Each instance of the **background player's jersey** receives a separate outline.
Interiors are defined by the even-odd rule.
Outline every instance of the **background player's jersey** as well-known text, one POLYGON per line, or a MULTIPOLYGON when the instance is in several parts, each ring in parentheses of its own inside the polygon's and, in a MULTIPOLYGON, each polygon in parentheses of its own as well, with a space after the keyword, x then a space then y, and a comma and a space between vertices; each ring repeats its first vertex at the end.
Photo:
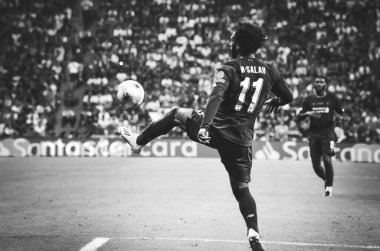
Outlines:
POLYGON ((334 112, 337 112, 338 114, 342 114, 343 110, 341 105, 338 99, 335 95, 331 93, 327 93, 324 97, 318 97, 314 95, 311 95, 306 98, 303 103, 301 113, 304 113, 310 111, 321 114, 321 118, 310 117, 310 133, 316 133, 323 132, 334 129, 334 112))
POLYGON ((217 69, 212 92, 205 111, 205 115, 201 127, 210 128, 210 132, 215 133, 228 140, 238 144, 248 146, 252 144, 254 129, 254 125, 257 115, 270 94, 271 91, 278 96, 286 100, 292 100, 292 94, 285 82, 276 68, 255 58, 240 58, 227 62, 217 69))

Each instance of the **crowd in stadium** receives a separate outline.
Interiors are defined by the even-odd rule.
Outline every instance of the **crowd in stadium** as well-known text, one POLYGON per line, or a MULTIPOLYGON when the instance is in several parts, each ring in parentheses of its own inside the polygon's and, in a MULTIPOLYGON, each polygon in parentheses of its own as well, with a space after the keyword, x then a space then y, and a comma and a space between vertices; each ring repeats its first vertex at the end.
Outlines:
MULTIPOLYGON (((308 128, 308 120, 298 120, 296 115, 304 98, 312 92, 311 79, 316 73, 328 76, 329 90, 339 97, 346 111, 345 117, 337 121, 337 132, 339 141, 380 143, 380 71, 380 2, 375 0, 348 1, 344 0, 289 0, 285 1, 265 0, 246 1, 242 0, 194 0, 190 1, 168 0, 68 0, 64 1, 54 0, 2 0, 0 4, 1 13, 0 86, 0 137, 69 137, 79 138, 100 135, 114 136, 119 126, 130 126, 137 130, 141 129, 168 109, 174 106, 204 109, 212 85, 214 70, 219 64, 229 59, 228 48, 229 30, 232 24, 241 19, 254 20, 265 27, 270 39, 257 56, 277 66, 293 90, 295 101, 275 114, 261 113, 256 124, 256 136, 258 140, 305 140, 308 128), (121 109, 113 98, 116 86, 125 79, 137 79, 145 88, 145 101, 139 109, 128 111, 121 109)), ((173 134, 181 135, 180 131, 173 134)))

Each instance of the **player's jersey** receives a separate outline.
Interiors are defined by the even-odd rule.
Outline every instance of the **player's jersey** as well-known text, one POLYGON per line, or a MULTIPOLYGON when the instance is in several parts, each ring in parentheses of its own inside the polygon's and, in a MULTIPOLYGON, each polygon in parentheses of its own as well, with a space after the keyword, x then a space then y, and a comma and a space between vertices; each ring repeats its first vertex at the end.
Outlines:
POLYGON ((286 100, 292 100, 292 94, 278 70, 274 67, 255 58, 239 58, 234 60, 227 62, 217 69, 212 92, 205 111, 205 115, 201 127, 210 128, 211 131, 230 141, 238 144, 247 146, 251 145, 254 133, 254 124, 257 116, 271 92, 286 100))
POLYGON ((303 103, 301 113, 304 113, 310 111, 321 114, 321 118, 310 117, 310 133, 317 133, 329 131, 334 130, 334 112, 337 112, 338 114, 342 114, 343 110, 341 105, 338 99, 335 95, 331 93, 327 93, 324 97, 318 97, 314 95, 311 95, 306 98, 303 103))

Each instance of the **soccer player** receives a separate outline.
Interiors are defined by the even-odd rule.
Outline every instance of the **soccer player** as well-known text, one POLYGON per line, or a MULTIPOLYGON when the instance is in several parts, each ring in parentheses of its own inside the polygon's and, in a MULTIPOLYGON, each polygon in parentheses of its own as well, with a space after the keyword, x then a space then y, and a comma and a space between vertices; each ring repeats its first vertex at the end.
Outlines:
POLYGON ((170 111, 162 118, 152 123, 139 134, 134 133, 125 128, 121 128, 121 137, 130 145, 132 150, 137 153, 148 143, 159 136, 167 133, 175 126, 182 128, 192 140, 216 149, 228 173, 233 194, 238 202, 240 211, 247 225, 247 234, 252 250, 264 250, 258 230, 256 204, 250 192, 249 187, 252 159, 252 143, 255 118, 265 104, 269 112, 277 111, 278 107, 287 104, 293 100, 292 93, 276 68, 257 59, 254 55, 267 39, 262 28, 256 24, 245 22, 238 22, 231 36, 229 46, 233 60, 224 63, 216 71, 213 88, 204 112, 183 108, 175 108, 170 111), (271 92, 276 96, 268 100, 271 92))
POLYGON ((314 94, 306 97, 302 105, 302 109, 299 114, 300 117, 310 116, 309 140, 310 154, 313 168, 316 174, 324 181, 325 189, 324 196, 328 197, 332 196, 332 192, 334 173, 331 157, 335 155, 335 146, 336 136, 334 130, 334 113, 339 117, 343 115, 343 109, 338 99, 334 94, 327 92, 327 78, 323 76, 317 76, 314 80, 313 84, 314 94), (323 158, 324 168, 320 165, 323 158))

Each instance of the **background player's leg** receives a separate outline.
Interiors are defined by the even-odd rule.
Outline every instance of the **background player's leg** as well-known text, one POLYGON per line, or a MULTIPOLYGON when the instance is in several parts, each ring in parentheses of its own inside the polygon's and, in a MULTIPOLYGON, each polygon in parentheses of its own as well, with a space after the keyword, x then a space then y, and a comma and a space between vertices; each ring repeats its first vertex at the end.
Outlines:
POLYGON ((321 139, 321 150, 323 154, 322 158, 323 160, 326 177, 326 180, 325 187, 331 187, 333 186, 334 172, 332 163, 331 156, 333 156, 334 150, 334 143, 333 139, 335 138, 335 134, 334 132, 328 137, 321 139))
POLYGON ((159 136, 164 135, 171 131, 173 127, 178 126, 184 129, 185 127, 187 118, 191 118, 193 110, 184 108, 173 108, 161 118, 156 121, 152 122, 148 127, 143 130, 136 140, 137 144, 143 146, 147 144, 151 141, 159 136))
POLYGON ((309 143, 310 149, 310 153, 312 164, 314 171, 317 175, 319 177, 324 181, 326 181, 326 176, 324 168, 321 165, 321 161, 322 153, 320 143, 320 141, 316 139, 311 139, 309 143))
POLYGON ((331 157, 327 154, 323 154, 323 159, 325 170, 326 178, 325 187, 331 187, 333 186, 334 172, 331 157))
POLYGON ((312 164, 314 171, 317 175, 319 177, 324 181, 326 181, 326 176, 325 171, 321 164, 321 156, 316 156, 312 157, 312 164))
POLYGON ((232 190, 235 197, 239 204, 239 208, 242 215, 246 223, 248 229, 253 228, 256 232, 260 232, 258 230, 258 220, 255 200, 254 199, 251 194, 249 190, 249 183, 247 182, 241 182, 236 179, 230 175, 229 177, 232 190))

